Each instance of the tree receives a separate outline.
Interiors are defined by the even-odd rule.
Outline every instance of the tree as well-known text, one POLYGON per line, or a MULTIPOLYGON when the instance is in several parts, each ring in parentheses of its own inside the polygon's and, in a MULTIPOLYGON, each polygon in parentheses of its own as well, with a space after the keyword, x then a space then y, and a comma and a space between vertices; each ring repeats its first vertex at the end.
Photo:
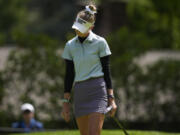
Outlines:
POLYGON ((179 13, 180 15, 179 6, 180 5, 178 0, 172 1, 166 0, 162 1, 162 0, 158 1, 154 0, 133 0, 129 2, 128 7, 128 15, 130 20, 129 23, 129 28, 135 32, 139 32, 140 31, 147 35, 148 37, 149 38, 156 41, 152 46, 152 48, 163 49, 171 49, 176 50, 180 48, 180 39, 179 41, 180 33, 180 26, 179 24, 180 20, 179 13))
POLYGON ((33 0, 28 3, 28 10, 31 15, 34 16, 31 20, 27 28, 28 28, 28 31, 35 33, 43 33, 53 37, 57 39, 65 40, 67 31, 71 31, 71 27, 74 20, 78 11, 77 4, 76 6, 76 1, 72 0, 65 1, 61 0, 33 0))
POLYGON ((25 25, 25 21, 24 20, 26 11, 24 7, 26 3, 26 1, 18 0, 1 0, 0 3, 0 10, 1 8, 0 17, 0 44, 7 43, 11 42, 11 33, 13 29, 18 27, 21 28, 25 25))

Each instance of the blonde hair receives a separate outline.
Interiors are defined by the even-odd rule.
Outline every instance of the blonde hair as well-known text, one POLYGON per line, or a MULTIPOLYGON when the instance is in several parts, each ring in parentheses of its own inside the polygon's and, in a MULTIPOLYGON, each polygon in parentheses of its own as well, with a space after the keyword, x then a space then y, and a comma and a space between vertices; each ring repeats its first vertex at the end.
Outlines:
MULTIPOLYGON (((77 16, 88 22, 93 23, 95 22, 96 18, 95 14, 91 14, 90 12, 86 10, 83 10, 79 12, 77 16)), ((97 9, 95 5, 91 4, 92 5, 88 5, 89 9, 94 12, 97 12, 97 9)))

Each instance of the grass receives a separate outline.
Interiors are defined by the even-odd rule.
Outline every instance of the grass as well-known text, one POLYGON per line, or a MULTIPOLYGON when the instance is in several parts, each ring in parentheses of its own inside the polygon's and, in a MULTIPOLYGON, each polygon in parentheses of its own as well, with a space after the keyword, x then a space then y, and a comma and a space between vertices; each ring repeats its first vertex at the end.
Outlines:
MULTIPOLYGON (((32 133, 30 134, 10 134, 13 135, 80 135, 79 131, 77 130, 63 130, 63 131, 47 132, 32 133)), ((169 133, 163 132, 147 131, 128 131, 129 135, 180 135, 180 133, 169 133)), ((124 133, 120 130, 103 130, 101 135, 124 135, 124 133)))

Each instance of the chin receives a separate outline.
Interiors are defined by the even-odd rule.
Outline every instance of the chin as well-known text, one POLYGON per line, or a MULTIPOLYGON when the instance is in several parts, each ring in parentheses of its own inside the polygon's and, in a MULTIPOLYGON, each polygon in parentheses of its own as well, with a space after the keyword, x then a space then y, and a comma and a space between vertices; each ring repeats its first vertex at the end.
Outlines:
POLYGON ((79 32, 81 31, 75 30, 76 34, 81 37, 82 37, 86 36, 89 32, 83 33, 79 32))
POLYGON ((78 36, 82 36, 84 34, 80 32, 81 31, 76 30, 75 31, 78 36))

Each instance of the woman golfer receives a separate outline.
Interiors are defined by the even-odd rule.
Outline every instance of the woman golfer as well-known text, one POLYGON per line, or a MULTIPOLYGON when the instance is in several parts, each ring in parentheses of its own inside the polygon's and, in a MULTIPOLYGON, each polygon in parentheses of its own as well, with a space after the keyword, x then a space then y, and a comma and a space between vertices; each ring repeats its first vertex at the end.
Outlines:
POLYGON ((109 57, 111 54, 109 47, 105 39, 95 34, 91 30, 93 29, 95 21, 96 8, 93 4, 88 6, 86 6, 85 10, 80 11, 77 15, 77 17, 72 27, 75 31, 77 35, 76 37, 66 43, 62 56, 66 63, 66 70, 64 82, 65 87, 63 103, 63 109, 62 114, 65 120, 68 121, 70 120, 70 106, 69 101, 70 97, 70 92, 72 88, 73 82, 75 82, 73 89, 74 89, 74 110, 77 123, 78 127, 80 131, 81 135, 100 135, 104 120, 104 116, 107 111, 107 106, 112 106, 112 110, 110 111, 110 115, 114 117, 117 107, 114 98, 113 92, 110 72, 109 65, 109 57))

